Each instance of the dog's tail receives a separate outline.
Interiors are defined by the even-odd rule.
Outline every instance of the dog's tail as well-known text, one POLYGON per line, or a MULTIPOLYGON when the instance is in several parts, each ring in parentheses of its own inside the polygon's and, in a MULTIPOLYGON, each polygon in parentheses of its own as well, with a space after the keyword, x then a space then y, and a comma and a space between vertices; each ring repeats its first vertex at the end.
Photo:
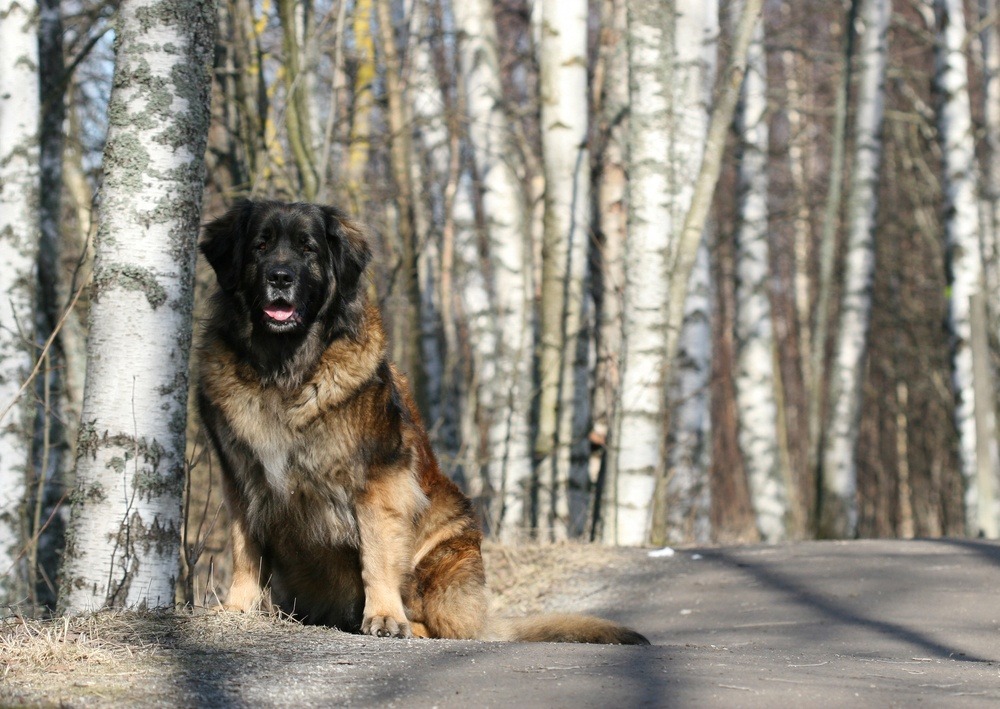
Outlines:
POLYGON ((491 618, 482 639, 500 641, 586 643, 604 644, 650 645, 649 641, 640 633, 610 621, 590 616, 571 614, 549 614, 519 618, 491 618))

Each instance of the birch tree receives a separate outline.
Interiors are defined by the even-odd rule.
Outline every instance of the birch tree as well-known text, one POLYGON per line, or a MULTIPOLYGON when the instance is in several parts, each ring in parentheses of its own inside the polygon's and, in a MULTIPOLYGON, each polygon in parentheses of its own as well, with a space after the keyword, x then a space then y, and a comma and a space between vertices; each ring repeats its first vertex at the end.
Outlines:
MULTIPOLYGON (((622 301, 625 281, 624 258, 627 230, 627 209, 626 148, 629 102, 628 58, 626 38, 626 0, 603 0, 601 8, 600 58, 594 75, 599 97, 598 140, 595 156, 599 172, 596 201, 597 206, 598 244, 595 255, 596 269, 595 298, 597 302, 595 382, 592 409, 592 423, 595 440, 602 444, 592 464, 598 468, 590 474, 597 482, 602 501, 607 502, 606 485, 600 473, 601 468, 607 471, 608 450, 607 443, 615 410, 619 403, 620 379, 619 359, 622 341, 622 301)), ((603 509, 595 522, 600 526, 603 509)))
POLYGON ((669 388, 670 419, 671 423, 667 446, 667 478, 661 489, 665 497, 664 520, 654 522, 652 541, 655 545, 711 542, 711 490, 709 475, 712 448, 711 433, 712 310, 713 295, 709 248, 704 241, 700 247, 690 282, 676 365, 677 373, 669 388))
POLYGON ((530 363, 532 346, 530 249, 527 244, 527 215, 520 184, 513 168, 509 122, 502 107, 503 95, 497 47, 496 28, 491 0, 469 0, 455 3, 453 9, 459 36, 459 61, 462 71, 468 123, 467 133, 479 183, 490 270, 488 289, 494 319, 495 337, 472 345, 476 347, 495 346, 481 355, 495 362, 495 375, 481 382, 481 399, 489 440, 488 480, 493 496, 487 519, 501 539, 514 539, 530 521, 527 501, 532 473, 532 443, 530 425, 532 386, 530 363))
POLYGON ((945 232, 948 253, 950 293, 948 319, 952 349, 952 375, 956 398, 955 416, 961 470, 965 485, 966 529, 970 535, 984 534, 993 537, 1000 535, 1000 515, 997 508, 997 462, 994 418, 995 394, 981 379, 988 370, 984 363, 975 360, 973 343, 983 335, 974 329, 985 326, 985 318, 978 315, 984 311, 981 224, 977 191, 978 173, 974 142, 965 47, 967 37, 963 4, 960 0, 932 0, 937 40, 935 47, 935 88, 938 95, 937 110, 938 134, 944 166, 945 232))
POLYGON ((104 155, 104 180, 93 283, 86 392, 79 442, 74 502, 67 542, 62 604, 71 613, 109 606, 160 606, 172 604, 179 565, 178 547, 180 531, 195 243, 199 225, 209 107, 209 78, 214 38, 214 6, 204 3, 125 0, 119 8, 114 83, 109 108, 109 130, 104 155))
POLYGON ((590 301, 587 294, 590 194, 590 165, 588 147, 587 0, 541 0, 540 57, 542 153, 545 178, 545 204, 542 251, 540 350, 540 395, 535 455, 538 462, 540 527, 558 540, 583 534, 588 510, 588 467, 589 383, 588 378, 590 301))
POLYGON ((982 48, 983 74, 982 102, 986 166, 982 178, 984 183, 983 196, 985 262, 993 331, 1000 329, 1000 19, 1000 3, 996 0, 979 0, 980 24, 984 26, 980 38, 982 48))
POLYGON ((844 260, 839 326, 830 374, 830 410, 821 461, 819 531, 823 537, 850 538, 856 535, 858 517, 856 455, 861 406, 862 385, 871 310, 871 292, 875 266, 875 236, 878 180, 881 157, 888 24, 890 13, 889 0, 862 0, 858 18, 861 41, 859 53, 860 77, 854 132, 854 162, 848 197, 847 245, 844 260))
POLYGON ((0 601, 25 599, 28 581, 22 551, 26 542, 24 508, 31 463, 31 446, 34 409, 31 396, 22 392, 33 364, 36 269, 40 228, 38 206, 38 133, 40 116, 37 20, 35 4, 11 0, 0 1, 0 174, 0 281, 0 601))
MULTIPOLYGON (((694 539, 693 534, 704 534, 709 512, 709 467, 711 459, 710 426, 713 303, 710 261, 706 244, 702 238, 692 276, 683 296, 683 320, 678 338, 676 359, 669 363, 674 374, 666 381, 668 421, 667 466, 664 477, 657 480, 651 541, 655 544, 664 544, 669 540, 694 539)), ((669 163, 671 168, 672 224, 682 224, 693 195, 692 175, 699 173, 705 148, 717 66, 719 26, 718 2, 680 3, 676 5, 673 93, 673 125, 669 163)))
POLYGON ((630 111, 627 141, 629 154, 628 235, 625 252, 625 280, 622 312, 624 339, 621 355, 621 393, 610 439, 606 499, 601 535, 606 543, 636 546, 646 543, 650 534, 652 500, 657 476, 663 469, 665 366, 668 284, 665 276, 669 271, 669 236, 673 227, 669 195, 670 175, 667 160, 669 149, 672 65, 668 58, 672 47, 673 3, 666 1, 627 4, 627 29, 630 111))
MULTIPOLYGON (((777 431, 778 413, 775 392, 775 355, 772 316, 769 292, 770 260, 768 237, 768 170, 767 79, 763 20, 759 20, 754 31, 736 119, 739 147, 737 215, 738 222, 735 233, 737 278, 736 285, 735 339, 736 353, 735 395, 737 403, 739 442, 747 474, 752 503, 762 540, 770 542, 780 541, 786 537, 790 509, 787 478, 781 464, 777 431)), ((742 3, 733 3, 738 10, 742 3)))

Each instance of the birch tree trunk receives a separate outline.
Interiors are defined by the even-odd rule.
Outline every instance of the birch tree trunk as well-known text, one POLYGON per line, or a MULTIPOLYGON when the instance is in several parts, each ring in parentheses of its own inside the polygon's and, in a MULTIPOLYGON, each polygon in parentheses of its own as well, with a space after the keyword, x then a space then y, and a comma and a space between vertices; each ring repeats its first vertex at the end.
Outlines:
POLYGON ((390 159, 397 217, 395 238, 390 238, 397 267, 390 298, 394 302, 391 336, 394 360, 403 370, 409 379, 415 400, 422 412, 427 413, 426 379, 421 354, 421 299, 414 218, 413 171, 411 140, 412 122, 408 114, 408 101, 402 74, 402 62, 396 43, 391 0, 376 0, 376 8, 384 68, 384 81, 387 95, 390 159))
POLYGON ((871 295, 875 269, 875 235, 879 171, 881 163, 888 24, 891 12, 890 0, 862 0, 857 21, 861 24, 860 81, 854 132, 855 155, 848 199, 848 227, 838 333, 830 375, 830 412, 821 455, 819 533, 826 538, 851 538, 856 536, 858 519, 856 457, 868 333, 872 306, 871 295))
POLYGON ((955 419, 958 436, 959 459, 965 486, 966 529, 969 534, 997 536, 999 524, 996 497, 987 500, 983 492, 996 490, 995 426, 992 426, 994 397, 982 401, 983 386, 977 385, 975 373, 982 365, 977 366, 973 350, 974 327, 986 319, 974 317, 974 305, 982 296, 983 281, 981 227, 977 190, 977 163, 975 154, 965 46, 967 37, 963 5, 960 0, 933 0, 937 36, 935 86, 938 96, 937 116, 938 130, 944 164, 945 228, 948 253, 950 294, 948 320, 952 344, 952 375, 956 398, 955 419))
POLYGON ((588 295, 588 249, 590 241, 590 166, 588 146, 587 0, 541 0, 541 39, 539 48, 543 168, 545 176, 545 203, 542 254, 538 429, 535 444, 538 481, 538 516, 542 534, 558 540, 583 534, 588 512, 589 395, 588 376, 590 301, 588 295))
POLYGON ((984 183, 983 200, 985 255, 986 281, 988 287, 992 328, 994 332, 1000 331, 1000 19, 1000 3, 996 0, 979 0, 980 23, 985 25, 980 37, 983 57, 983 77, 982 102, 986 152, 986 167, 982 176, 984 183))
POLYGON ((628 133, 629 169, 628 200, 628 238, 625 251, 625 278, 622 314, 624 336, 621 355, 621 392, 609 442, 607 484, 602 536, 605 543, 638 546, 648 542, 651 526, 652 501, 657 477, 663 472, 664 451, 665 363, 670 235, 673 231, 670 168, 667 161, 670 151, 670 129, 673 35, 673 2, 659 1, 627 4, 627 29, 630 111, 628 133))
POLYGON ((711 541, 711 488, 708 474, 711 461, 712 304, 713 300, 710 258, 707 243, 702 241, 691 278, 677 360, 677 374, 670 386, 669 404, 671 409, 667 457, 668 474, 663 489, 666 497, 663 524, 654 525, 653 543, 657 545, 687 543, 704 544, 711 541))
POLYGON ((809 389, 809 470, 818 470, 821 464, 823 444, 824 405, 827 397, 827 376, 826 363, 827 345, 830 327, 830 302, 832 298, 838 227, 841 213, 848 114, 848 103, 851 83, 855 34, 855 20, 862 0, 851 0, 844 28, 842 67, 837 89, 834 112, 828 189, 825 203, 819 249, 819 280, 815 311, 815 324, 809 368, 811 379, 807 381, 809 389))
POLYGON ((347 158, 345 169, 348 195, 352 202, 353 213, 361 215, 366 197, 364 186, 371 148, 372 118, 374 107, 374 84, 376 76, 374 37, 372 27, 374 6, 372 0, 356 0, 352 12, 352 25, 356 66, 354 85, 354 98, 347 158))
POLYGON ((36 262, 39 242, 38 135, 40 114, 37 21, 34 3, 4 0, 0 4, 0 172, 0 346, 0 602, 26 599, 29 582, 22 552, 26 539, 25 502, 29 475, 34 408, 31 395, 20 392, 34 363, 34 353, 36 262))
POLYGON ((468 137, 480 186, 490 270, 488 288, 495 319, 494 349, 481 354, 495 362, 495 376, 481 382, 489 452, 488 476, 494 497, 488 515, 494 533, 506 541, 517 537, 530 521, 528 499, 532 473, 530 417, 532 390, 531 367, 532 334, 530 248, 526 242, 528 220, 520 184, 514 170, 508 120, 502 109, 503 93, 501 82, 495 23, 491 0, 464 0, 452 6, 460 36, 459 54, 468 112, 468 137))
MULTIPOLYGON (((702 238, 699 245, 698 278, 692 277, 683 294, 683 320, 675 325, 681 330, 675 337, 675 359, 667 363, 674 373, 665 383, 668 387, 667 410, 668 455, 665 476, 658 479, 653 515, 652 543, 659 545, 695 529, 694 521, 707 518, 709 512, 710 418, 710 397, 712 309, 711 272, 707 251, 702 238)), ((699 173, 705 149, 717 65, 719 26, 718 3, 713 0, 676 3, 673 96, 673 125, 669 163, 671 168, 672 224, 681 225, 693 198, 694 186, 691 176, 699 173)), ((671 331, 668 325, 667 338, 670 349, 671 331)))
POLYGON ((108 606, 162 606, 172 604, 179 565, 178 551, 184 460, 195 243, 199 225, 208 119, 215 15, 212 4, 184 2, 152 3, 147 0, 125 0, 119 9, 114 84, 109 109, 109 132, 104 154, 104 182, 92 297, 87 383, 78 451, 76 490, 67 544, 62 603, 66 611, 77 613, 108 606))
POLYGON ((304 48, 300 42, 299 21, 295 0, 278 0, 278 11, 282 29, 283 69, 286 97, 285 114, 285 129, 298 172, 301 195, 304 200, 312 201, 318 193, 321 177, 317 171, 317 157, 314 150, 313 127, 309 99, 309 73, 303 65, 304 48))
POLYGON ((454 185, 458 179, 460 143, 450 135, 447 111, 449 107, 435 67, 434 44, 440 37, 441 29, 431 11, 429 0, 414 0, 412 4, 408 50, 409 70, 405 80, 413 116, 412 124, 411 157, 412 184, 421 186, 413 195, 414 230, 420 299, 420 330, 428 424, 435 435, 436 448, 446 471, 452 467, 460 446, 459 428, 461 401, 458 395, 457 339, 454 307, 445 303, 446 280, 452 277, 454 254, 454 185))
POLYGON ((735 323, 736 366, 735 389, 738 417, 738 436, 759 531, 764 542, 783 541, 788 531, 789 505, 788 476, 782 469, 777 431, 778 415, 775 385, 775 349, 772 314, 768 285, 770 277, 770 252, 768 240, 768 146, 766 56, 764 50, 764 29, 762 19, 757 25, 748 54, 748 65, 736 118, 739 146, 737 223, 735 235, 737 273, 735 323))

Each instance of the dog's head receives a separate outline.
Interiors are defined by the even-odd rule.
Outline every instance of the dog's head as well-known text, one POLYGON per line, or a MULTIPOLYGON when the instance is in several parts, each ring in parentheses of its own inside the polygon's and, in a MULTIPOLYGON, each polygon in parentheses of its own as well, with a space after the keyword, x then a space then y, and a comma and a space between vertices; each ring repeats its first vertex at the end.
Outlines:
POLYGON ((222 293, 244 311, 256 334, 276 337, 306 333, 314 324, 325 324, 329 333, 350 328, 360 309, 362 275, 371 257, 371 250, 361 231, 339 210, 333 207, 301 203, 243 200, 223 216, 207 224, 200 249, 214 270, 222 293))

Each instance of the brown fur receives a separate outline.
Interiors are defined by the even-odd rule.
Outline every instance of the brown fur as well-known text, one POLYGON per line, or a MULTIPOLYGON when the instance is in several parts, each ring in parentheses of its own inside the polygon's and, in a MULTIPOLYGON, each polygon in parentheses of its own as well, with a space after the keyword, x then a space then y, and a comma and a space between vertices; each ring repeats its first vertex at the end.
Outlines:
MULTIPOLYGON (((284 378, 267 377, 228 332, 247 328, 222 307, 208 326, 200 355, 199 401, 203 419, 222 463, 226 499, 231 516, 234 571, 226 608, 243 611, 269 602, 305 621, 373 635, 647 644, 642 635, 604 620, 579 616, 554 616, 514 621, 487 621, 488 602, 478 528, 470 501, 440 471, 403 376, 388 362, 383 328, 377 308, 363 303, 363 288, 354 296, 361 301, 350 327, 326 337, 314 359, 283 371, 284 378)), ((254 228, 252 214, 238 224, 210 225, 210 240, 230 231, 239 240, 254 228)), ((359 232, 337 213, 340 230, 329 239, 342 238, 346 226, 354 239, 359 232)), ((282 214, 300 206, 268 203, 268 209, 282 214)), ((338 273, 325 287, 335 289, 345 279, 338 273)), ((212 252, 213 266, 220 272, 219 256, 212 252)), ((205 243, 206 254, 220 245, 205 243)))

